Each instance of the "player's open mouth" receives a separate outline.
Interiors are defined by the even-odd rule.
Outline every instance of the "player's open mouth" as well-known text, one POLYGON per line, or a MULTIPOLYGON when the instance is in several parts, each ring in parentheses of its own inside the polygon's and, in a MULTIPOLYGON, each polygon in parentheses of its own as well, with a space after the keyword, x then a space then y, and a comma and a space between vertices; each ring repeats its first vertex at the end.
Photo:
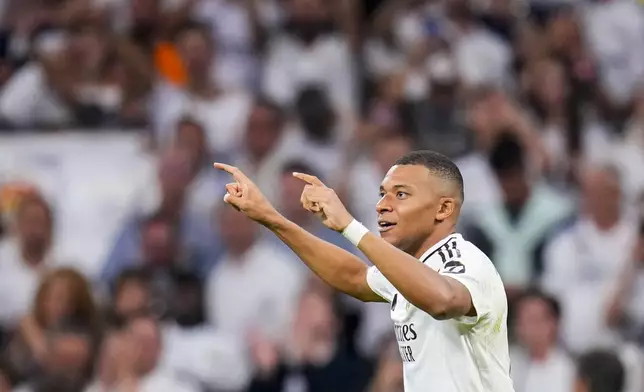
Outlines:
POLYGON ((388 231, 393 228, 396 224, 391 222, 381 221, 379 221, 378 224, 380 233, 388 231))

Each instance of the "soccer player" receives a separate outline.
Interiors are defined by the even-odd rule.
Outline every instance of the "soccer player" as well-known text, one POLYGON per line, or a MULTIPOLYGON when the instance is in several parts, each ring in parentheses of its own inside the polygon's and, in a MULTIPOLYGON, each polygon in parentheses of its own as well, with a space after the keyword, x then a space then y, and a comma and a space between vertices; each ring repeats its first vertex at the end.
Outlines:
POLYGON ((380 200, 376 206, 380 236, 371 233, 349 213, 333 190, 314 177, 300 172, 293 175, 306 183, 301 199, 304 208, 317 215, 328 228, 340 232, 363 252, 374 265, 370 268, 357 257, 317 238, 283 217, 269 204, 255 185, 235 167, 216 163, 215 167, 226 171, 234 177, 235 183, 228 184, 224 200, 270 230, 284 242, 319 276, 334 288, 363 301, 388 302, 401 357, 403 361, 405 392, 512 392, 506 321, 507 317, 507 301, 502 281, 490 260, 478 249, 455 231, 464 195, 462 176, 455 164, 443 155, 429 151, 416 151, 401 157, 385 176, 380 188, 380 200))

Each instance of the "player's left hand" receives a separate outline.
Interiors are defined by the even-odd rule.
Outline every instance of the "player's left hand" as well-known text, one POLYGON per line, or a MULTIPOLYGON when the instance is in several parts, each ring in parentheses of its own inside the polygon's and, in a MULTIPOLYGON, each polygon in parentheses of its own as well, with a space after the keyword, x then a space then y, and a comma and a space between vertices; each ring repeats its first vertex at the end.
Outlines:
POLYGON ((294 177, 298 178, 307 184, 304 188, 301 198, 302 205, 307 210, 316 214, 325 226, 335 231, 342 232, 354 219, 342 203, 334 190, 324 185, 317 177, 302 173, 293 173, 294 177))

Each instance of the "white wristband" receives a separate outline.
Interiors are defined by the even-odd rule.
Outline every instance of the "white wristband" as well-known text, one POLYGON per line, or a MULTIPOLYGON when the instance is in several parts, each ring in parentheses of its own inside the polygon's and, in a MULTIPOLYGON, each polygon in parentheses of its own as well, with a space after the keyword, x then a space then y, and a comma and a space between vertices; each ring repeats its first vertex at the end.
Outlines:
POLYGON ((342 231, 342 235, 350 241, 353 245, 358 246, 363 237, 370 231, 358 221, 355 219, 342 231))

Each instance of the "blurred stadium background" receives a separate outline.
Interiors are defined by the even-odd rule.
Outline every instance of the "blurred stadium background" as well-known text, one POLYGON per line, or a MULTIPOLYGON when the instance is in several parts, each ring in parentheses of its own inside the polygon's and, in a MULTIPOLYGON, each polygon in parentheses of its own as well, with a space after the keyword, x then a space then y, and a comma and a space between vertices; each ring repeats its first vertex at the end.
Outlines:
POLYGON ((211 169, 212 160, 234 163, 251 176, 286 216, 328 241, 355 252, 341 236, 324 229, 298 206, 302 185, 288 174, 295 171, 315 173, 336 189, 358 219, 374 228, 378 183, 394 159, 411 149, 430 148, 456 160, 465 177, 466 201, 460 231, 493 258, 506 284, 511 304, 512 370, 517 392, 644 392, 644 229, 641 218, 644 200, 644 11, 638 0, 0 0, 0 391, 63 392, 87 391, 158 392, 401 392, 402 370, 386 305, 365 305, 338 295, 312 276, 281 243, 231 209, 219 208, 227 178, 211 169))

